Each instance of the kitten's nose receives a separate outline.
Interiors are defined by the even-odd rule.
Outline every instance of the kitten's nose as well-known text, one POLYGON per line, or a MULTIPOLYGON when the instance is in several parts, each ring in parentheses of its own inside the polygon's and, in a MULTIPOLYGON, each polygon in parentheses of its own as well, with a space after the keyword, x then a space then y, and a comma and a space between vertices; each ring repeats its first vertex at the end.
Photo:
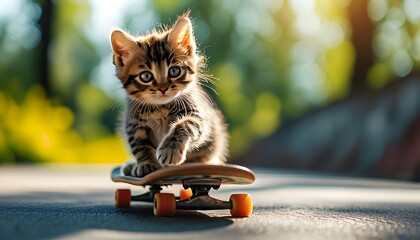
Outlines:
POLYGON ((167 88, 158 88, 158 92, 159 90, 162 94, 166 94, 164 93, 169 89, 167 88))

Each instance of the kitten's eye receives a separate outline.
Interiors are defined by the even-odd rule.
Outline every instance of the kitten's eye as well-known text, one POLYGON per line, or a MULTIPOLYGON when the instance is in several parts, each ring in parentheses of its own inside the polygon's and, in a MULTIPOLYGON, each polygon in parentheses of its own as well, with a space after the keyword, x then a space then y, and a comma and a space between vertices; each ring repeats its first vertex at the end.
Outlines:
POLYGON ((153 76, 151 72, 145 71, 146 72, 142 72, 139 76, 140 76, 140 80, 146 83, 147 83, 153 80, 153 76))
POLYGON ((176 66, 170 68, 169 69, 168 73, 169 77, 174 78, 179 76, 181 72, 181 71, 180 67, 176 66))

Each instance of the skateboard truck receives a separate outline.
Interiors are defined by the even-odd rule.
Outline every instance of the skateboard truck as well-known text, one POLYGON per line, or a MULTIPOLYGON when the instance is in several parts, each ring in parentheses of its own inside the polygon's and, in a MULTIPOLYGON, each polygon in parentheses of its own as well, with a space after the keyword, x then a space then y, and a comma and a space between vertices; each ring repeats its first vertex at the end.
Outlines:
MULTIPOLYGON (((178 199, 176 205, 176 209, 191 210, 200 210, 223 209, 231 209, 231 202, 219 200, 209 196, 209 191, 212 189, 219 189, 222 181, 219 179, 209 179, 205 181, 201 180, 191 179, 184 179, 182 182, 183 188, 186 189, 191 188, 192 192, 192 196, 190 198, 183 200, 178 199)), ((158 186, 151 186, 148 192, 140 195, 135 195, 131 196, 131 201, 150 202, 154 202, 154 195, 161 192, 162 187, 158 186)))
POLYGON ((222 182, 222 180, 218 179, 206 179, 204 182, 201 178, 200 180, 194 179, 185 179, 181 182, 185 190, 186 189, 191 188, 193 195, 189 198, 185 200, 179 201, 175 204, 177 209, 190 210, 200 210, 223 209, 231 209, 231 203, 227 201, 223 201, 209 196, 209 192, 212 188, 216 190, 219 189, 222 182))
POLYGON ((220 188, 222 181, 221 179, 193 179, 195 178, 189 179, 187 178, 182 180, 182 184, 185 190, 191 187, 198 187, 200 186, 212 188, 216 190, 220 188))

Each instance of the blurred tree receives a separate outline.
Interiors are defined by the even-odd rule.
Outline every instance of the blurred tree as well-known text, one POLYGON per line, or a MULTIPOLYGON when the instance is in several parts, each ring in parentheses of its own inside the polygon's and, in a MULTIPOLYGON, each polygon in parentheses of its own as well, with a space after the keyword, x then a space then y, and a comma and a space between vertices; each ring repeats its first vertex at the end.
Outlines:
POLYGON ((41 17, 39 18, 38 25, 39 23, 41 33, 40 42, 37 48, 38 48, 39 59, 38 63, 39 67, 38 69, 39 75, 38 79, 40 84, 44 89, 48 97, 52 95, 52 91, 50 85, 50 68, 49 70, 50 62, 48 57, 49 55, 49 51, 51 35, 52 25, 54 17, 54 5, 51 0, 38 0, 38 2, 41 7, 41 17))
POLYGON ((351 26, 351 38, 355 51, 355 58, 350 87, 350 93, 355 94, 359 93, 362 91, 366 91, 369 87, 367 80, 367 75, 374 62, 374 54, 372 50, 372 42, 374 35, 374 26, 368 14, 368 1, 354 0, 356 1, 351 1, 348 7, 349 22, 351 26))
POLYGON ((19 101, 23 100, 26 92, 32 84, 39 81, 38 75, 35 71, 34 65, 37 61, 38 55, 35 49, 39 42, 40 37, 39 30, 37 23, 40 11, 37 5, 32 1, 23 1, 19 0, 11 2, 6 1, 0 2, 2 10, 0 14, 0 69, 1 73, 0 80, 0 90, 5 91, 19 101))

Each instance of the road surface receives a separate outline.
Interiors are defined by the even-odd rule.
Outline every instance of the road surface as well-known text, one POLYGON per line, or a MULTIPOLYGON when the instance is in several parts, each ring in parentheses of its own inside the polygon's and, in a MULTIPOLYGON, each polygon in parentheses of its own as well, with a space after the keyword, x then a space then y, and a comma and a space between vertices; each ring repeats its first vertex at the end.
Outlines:
POLYGON ((420 239, 420 184, 398 181, 353 178, 300 172, 292 172, 269 169, 254 169, 258 180, 252 185, 223 187, 212 195, 221 198, 228 199, 231 193, 247 192, 252 195, 254 202, 254 212, 251 217, 235 219, 230 217, 227 210, 207 211, 179 211, 173 218, 158 218, 153 216, 151 204, 136 203, 131 209, 121 210, 114 208, 114 189, 129 186, 111 182, 109 176, 112 166, 102 165, 42 165, 38 166, 0 167, 0 239, 184 239, 379 239, 420 239))

